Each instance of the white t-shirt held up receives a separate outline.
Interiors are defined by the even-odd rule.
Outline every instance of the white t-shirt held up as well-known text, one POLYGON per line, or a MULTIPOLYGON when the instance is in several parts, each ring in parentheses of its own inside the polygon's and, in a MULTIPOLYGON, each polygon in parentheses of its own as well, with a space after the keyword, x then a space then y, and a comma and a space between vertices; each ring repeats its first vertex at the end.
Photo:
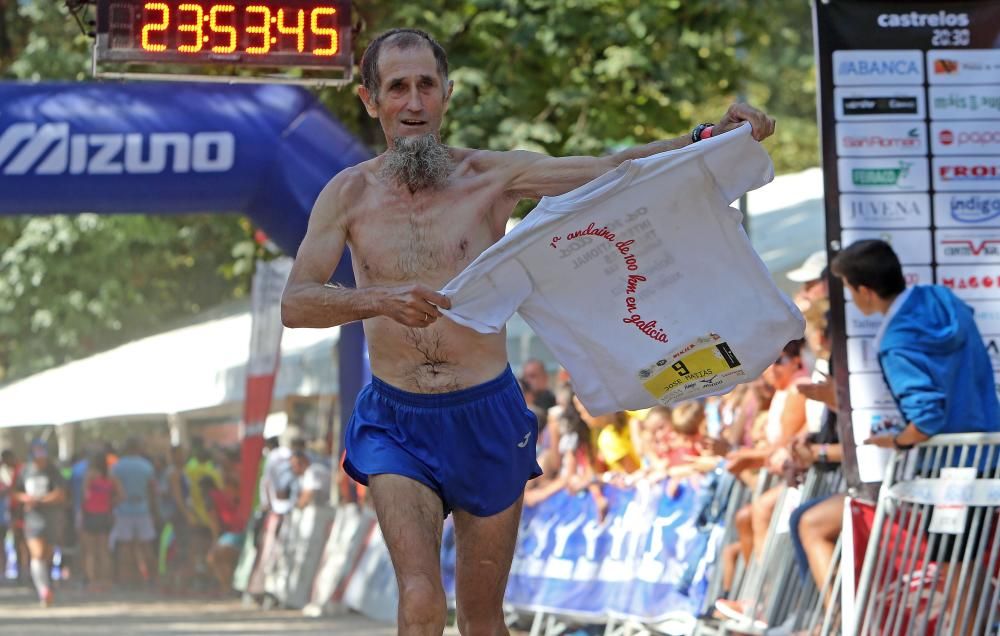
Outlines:
POLYGON ((453 321, 484 333, 497 333, 517 310, 571 375, 577 395, 590 412, 597 414, 718 394, 754 378, 778 357, 785 343, 803 336, 804 320, 795 305, 778 290, 742 228, 740 212, 729 205, 746 192, 768 183, 773 177, 773 165, 746 125, 681 149, 622 163, 618 168, 565 195, 543 198, 527 218, 482 254, 441 291, 452 300, 452 309, 442 312, 453 321))

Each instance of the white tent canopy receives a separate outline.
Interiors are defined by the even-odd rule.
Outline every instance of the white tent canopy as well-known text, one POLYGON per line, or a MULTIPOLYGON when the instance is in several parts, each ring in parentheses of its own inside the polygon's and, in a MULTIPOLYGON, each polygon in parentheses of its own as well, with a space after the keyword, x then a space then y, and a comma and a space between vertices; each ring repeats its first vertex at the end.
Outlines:
MULTIPOLYGON (((247 360, 250 346, 251 314, 245 311, 141 339, 100 354, 39 373, 0 389, 0 428, 22 426, 57 424, 126 416, 176 414, 243 402, 247 360)), ((285 330, 282 345, 282 358, 275 389, 275 399, 290 395, 336 394, 337 379, 334 349, 339 333, 338 327, 324 330, 303 329, 285 330)))

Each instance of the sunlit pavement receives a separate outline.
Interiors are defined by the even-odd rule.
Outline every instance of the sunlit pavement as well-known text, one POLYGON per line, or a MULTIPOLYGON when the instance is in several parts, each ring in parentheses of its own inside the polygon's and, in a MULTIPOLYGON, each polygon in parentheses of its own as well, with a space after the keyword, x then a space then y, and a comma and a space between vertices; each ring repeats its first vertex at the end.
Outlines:
POLYGON ((255 607, 244 607, 238 599, 172 598, 151 593, 117 592, 96 596, 77 590, 60 590, 52 608, 40 608, 32 589, 8 586, 0 587, 0 633, 4 636, 34 636, 75 634, 109 636, 140 635, 149 636, 208 635, 212 634, 283 635, 291 636, 306 635, 343 636, 351 635, 392 636, 396 633, 394 626, 377 623, 355 614, 332 617, 306 618, 297 610, 262 610, 255 607))

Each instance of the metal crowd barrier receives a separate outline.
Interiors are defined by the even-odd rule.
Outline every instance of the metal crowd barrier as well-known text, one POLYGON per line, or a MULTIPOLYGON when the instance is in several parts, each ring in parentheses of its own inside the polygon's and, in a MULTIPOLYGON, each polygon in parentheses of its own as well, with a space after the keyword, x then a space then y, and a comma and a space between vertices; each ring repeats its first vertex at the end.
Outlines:
MULTIPOLYGON (((752 558, 750 564, 742 564, 734 581, 732 598, 745 602, 747 609, 746 619, 717 621, 710 618, 700 619, 696 635, 722 634, 765 634, 769 628, 780 626, 797 630, 820 625, 827 616, 823 609, 823 595, 835 589, 837 568, 833 568, 823 591, 817 589, 811 578, 803 580, 795 560, 787 525, 789 514, 805 500, 835 494, 843 489, 843 478, 839 471, 825 473, 810 469, 804 483, 796 489, 785 489, 775 507, 760 559, 752 558), (813 619, 818 613, 822 617, 813 619)), ((766 489, 777 485, 777 479, 762 470, 755 498, 766 489)), ((833 607, 828 621, 834 621, 833 607)), ((705 614, 712 613, 709 606, 705 614)))
POLYGON ((896 453, 890 462, 880 495, 858 589, 856 610, 844 632, 857 635, 940 634, 995 636, 1000 629, 1000 434, 966 434, 935 437, 911 451, 896 453))

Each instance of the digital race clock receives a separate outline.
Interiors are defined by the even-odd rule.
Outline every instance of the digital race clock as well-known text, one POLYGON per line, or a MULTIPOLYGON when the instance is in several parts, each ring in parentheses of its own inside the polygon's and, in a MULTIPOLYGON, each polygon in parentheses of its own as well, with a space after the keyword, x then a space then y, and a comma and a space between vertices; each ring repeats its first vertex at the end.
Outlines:
POLYGON ((241 0, 219 1, 165 0, 98 0, 95 63, 192 65, 215 64, 278 68, 298 67, 306 69, 349 69, 352 63, 350 12, 350 0, 241 0))

